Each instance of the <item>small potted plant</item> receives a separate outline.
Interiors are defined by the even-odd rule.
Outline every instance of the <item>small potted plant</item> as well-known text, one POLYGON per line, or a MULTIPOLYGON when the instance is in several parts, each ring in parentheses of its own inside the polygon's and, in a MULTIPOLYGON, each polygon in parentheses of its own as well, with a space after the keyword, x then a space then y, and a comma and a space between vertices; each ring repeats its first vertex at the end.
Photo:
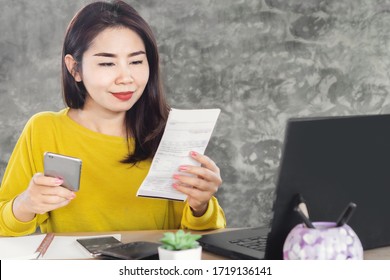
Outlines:
POLYGON ((189 232, 185 233, 183 230, 179 230, 174 233, 172 232, 166 232, 160 240, 162 244, 158 249, 159 256, 160 260, 181 260, 190 259, 194 260, 196 259, 200 260, 201 256, 202 248, 197 241, 202 235, 193 234, 189 232))

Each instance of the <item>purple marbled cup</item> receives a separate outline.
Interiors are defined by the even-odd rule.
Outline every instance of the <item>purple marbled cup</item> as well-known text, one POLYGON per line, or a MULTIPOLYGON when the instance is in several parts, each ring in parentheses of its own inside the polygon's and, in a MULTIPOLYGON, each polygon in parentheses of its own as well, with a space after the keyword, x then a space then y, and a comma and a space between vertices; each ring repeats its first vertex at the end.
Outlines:
POLYGON ((357 235, 347 224, 340 227, 336 227, 336 223, 332 222, 314 222, 315 229, 308 228, 302 224, 296 225, 289 233, 285 241, 283 249, 283 258, 287 260, 316 260, 320 259, 325 260, 339 260, 354 259, 359 260, 363 259, 363 250, 362 245, 357 235))

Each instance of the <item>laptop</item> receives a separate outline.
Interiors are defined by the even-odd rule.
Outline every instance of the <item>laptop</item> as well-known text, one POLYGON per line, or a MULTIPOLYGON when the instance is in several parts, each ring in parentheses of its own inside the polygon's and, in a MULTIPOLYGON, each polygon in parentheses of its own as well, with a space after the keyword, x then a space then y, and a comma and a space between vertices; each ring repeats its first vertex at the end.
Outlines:
POLYGON ((282 259, 282 253, 284 241, 292 228, 302 221, 294 210, 296 194, 300 194, 305 198, 311 221, 336 221, 348 204, 352 202, 357 204, 356 210, 348 223, 360 238, 364 249, 370 249, 390 245, 390 115, 365 115, 361 116, 352 116, 312 118, 297 118, 288 120, 286 128, 283 151, 280 163, 273 207, 273 217, 270 224, 270 228, 252 228, 235 230, 219 233, 206 234, 199 240, 205 250, 234 259, 282 259), (263 246, 257 246, 257 240, 263 240, 263 246), (249 248, 245 243, 249 243, 249 248))

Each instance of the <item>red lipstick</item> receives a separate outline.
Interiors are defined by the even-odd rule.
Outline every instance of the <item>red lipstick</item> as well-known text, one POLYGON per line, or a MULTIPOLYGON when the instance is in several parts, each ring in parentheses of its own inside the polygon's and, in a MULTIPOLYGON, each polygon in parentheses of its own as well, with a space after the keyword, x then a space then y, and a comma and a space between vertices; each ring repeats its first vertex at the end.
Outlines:
POLYGON ((131 99, 131 98, 133 94, 133 92, 129 91, 127 92, 120 92, 112 93, 112 95, 118 99, 123 101, 127 101, 127 100, 131 99))

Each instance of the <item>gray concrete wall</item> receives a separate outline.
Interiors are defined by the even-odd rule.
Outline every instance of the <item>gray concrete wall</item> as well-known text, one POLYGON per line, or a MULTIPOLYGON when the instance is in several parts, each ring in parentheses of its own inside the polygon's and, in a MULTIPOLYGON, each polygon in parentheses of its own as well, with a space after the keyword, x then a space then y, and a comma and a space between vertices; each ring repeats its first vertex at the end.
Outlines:
MULTIPOLYGON (((390 113, 388 68, 390 60, 390 2, 382 0, 288 0, 206 0, 188 1, 166 0, 129 1, 151 25, 158 40, 165 85, 170 104, 175 108, 221 108, 222 112, 207 152, 221 167, 224 183, 217 196, 225 210, 229 227, 250 226, 266 224, 270 218, 272 199, 283 139, 285 122, 288 117, 390 113)), ((60 57, 62 41, 66 26, 76 11, 90 1, 30 0, 0 0, 1 14, 0 23, 0 179, 11 152, 24 124, 32 114, 44 110, 57 110, 64 107, 60 96, 60 57)))

